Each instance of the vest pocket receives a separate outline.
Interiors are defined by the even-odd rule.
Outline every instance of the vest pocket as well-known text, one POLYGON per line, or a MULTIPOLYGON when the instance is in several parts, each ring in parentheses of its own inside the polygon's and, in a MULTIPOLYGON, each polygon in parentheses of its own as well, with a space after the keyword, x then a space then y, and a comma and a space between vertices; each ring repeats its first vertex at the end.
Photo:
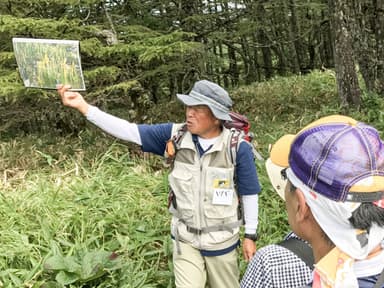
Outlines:
POLYGON ((238 233, 240 225, 234 224, 238 221, 236 209, 237 204, 231 206, 213 205, 209 205, 204 209, 205 217, 205 226, 213 228, 214 227, 219 228, 218 231, 211 232, 207 234, 202 235, 203 238, 202 242, 208 247, 218 245, 216 244, 221 243, 233 238, 236 233, 238 233))
POLYGON ((175 165, 175 167, 169 175, 168 177, 170 186, 174 194, 176 204, 177 210, 184 220, 190 220, 193 216, 193 188, 192 190, 193 184, 193 175, 188 170, 177 167, 181 165, 175 165))
POLYGON ((215 205, 207 205, 205 209, 204 208, 206 219, 207 217, 207 224, 208 226, 216 224, 221 224, 227 222, 236 221, 237 217, 237 204, 232 204, 231 206, 215 205))

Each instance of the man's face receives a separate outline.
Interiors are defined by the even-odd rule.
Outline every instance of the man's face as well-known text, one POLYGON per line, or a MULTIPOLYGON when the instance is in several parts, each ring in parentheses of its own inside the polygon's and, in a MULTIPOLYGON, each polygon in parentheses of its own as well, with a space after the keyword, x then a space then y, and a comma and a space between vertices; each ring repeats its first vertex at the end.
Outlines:
POLYGON ((211 138, 215 137, 219 135, 221 131, 220 127, 221 125, 219 119, 215 118, 208 106, 204 105, 198 105, 194 106, 187 106, 186 111, 186 121, 188 129, 192 134, 195 134, 203 138, 211 138))
POLYGON ((298 235, 300 234, 299 229, 299 225, 297 225, 296 220, 296 212, 297 202, 296 191, 293 191, 293 188, 291 183, 288 179, 285 189, 285 202, 287 213, 288 218, 288 222, 292 230, 298 235))
POLYGON ((312 233, 307 230, 306 226, 309 222, 307 221, 304 213, 306 213, 303 205, 307 206, 303 197, 301 197, 302 193, 300 189, 293 186, 288 179, 285 189, 285 201, 288 219, 288 222, 293 232, 300 237, 305 240, 309 241, 308 233, 312 233))

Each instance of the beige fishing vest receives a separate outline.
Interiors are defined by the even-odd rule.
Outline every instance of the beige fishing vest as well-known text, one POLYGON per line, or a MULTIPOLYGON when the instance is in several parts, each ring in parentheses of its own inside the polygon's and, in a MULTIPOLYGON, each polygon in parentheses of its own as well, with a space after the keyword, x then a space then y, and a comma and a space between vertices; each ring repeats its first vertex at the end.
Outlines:
MULTIPOLYGON (((177 241, 187 242, 197 249, 208 250, 219 250, 227 248, 236 243, 239 238, 238 232, 242 221, 238 219, 238 196, 235 190, 234 179, 234 167, 228 154, 229 148, 230 130, 224 128, 216 143, 200 158, 190 132, 185 132, 175 159, 173 168, 168 177, 170 186, 176 198, 176 205, 170 205, 170 211, 173 215, 171 225, 171 233, 177 241)), ((177 130, 181 125, 173 125, 173 135, 177 130)))

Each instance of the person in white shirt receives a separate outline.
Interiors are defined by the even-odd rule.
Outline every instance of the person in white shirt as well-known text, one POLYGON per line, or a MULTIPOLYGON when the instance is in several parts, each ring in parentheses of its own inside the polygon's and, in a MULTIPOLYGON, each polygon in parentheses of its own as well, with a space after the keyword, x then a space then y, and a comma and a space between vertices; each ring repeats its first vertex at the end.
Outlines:
POLYGON ((101 111, 97 108, 88 104, 78 92, 70 91, 68 86, 58 85, 58 91, 64 105, 77 109, 90 121, 105 131, 118 138, 140 145, 143 151, 159 155, 170 154, 166 146, 183 126, 187 129, 178 145, 169 176, 170 189, 169 202, 169 209, 172 214, 171 235, 173 242, 173 262, 176 287, 211 287, 239 287, 239 272, 237 248, 240 244, 239 233, 243 220, 238 217, 239 202, 241 202, 245 223, 245 237, 242 244, 244 258, 247 262, 257 250, 255 245, 258 213, 258 194, 261 190, 258 179, 252 149, 247 143, 241 142, 237 151, 236 164, 232 162, 227 152, 231 131, 223 126, 224 121, 232 120, 229 115, 232 101, 226 90, 214 83, 206 80, 196 81, 189 94, 177 94, 178 99, 186 105, 186 123, 164 123, 151 125, 131 123, 101 111))

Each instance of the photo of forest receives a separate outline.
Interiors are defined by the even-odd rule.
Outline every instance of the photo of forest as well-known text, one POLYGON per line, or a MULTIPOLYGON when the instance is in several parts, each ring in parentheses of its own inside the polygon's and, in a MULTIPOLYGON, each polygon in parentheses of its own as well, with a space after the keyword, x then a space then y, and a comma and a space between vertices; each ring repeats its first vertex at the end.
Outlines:
POLYGON ((73 90, 84 91, 85 88, 79 53, 79 41, 67 40, 35 39, 33 38, 13 38, 13 46, 16 59, 21 77, 26 87, 32 87, 50 89, 56 89, 56 85, 65 83, 71 86, 73 90))

